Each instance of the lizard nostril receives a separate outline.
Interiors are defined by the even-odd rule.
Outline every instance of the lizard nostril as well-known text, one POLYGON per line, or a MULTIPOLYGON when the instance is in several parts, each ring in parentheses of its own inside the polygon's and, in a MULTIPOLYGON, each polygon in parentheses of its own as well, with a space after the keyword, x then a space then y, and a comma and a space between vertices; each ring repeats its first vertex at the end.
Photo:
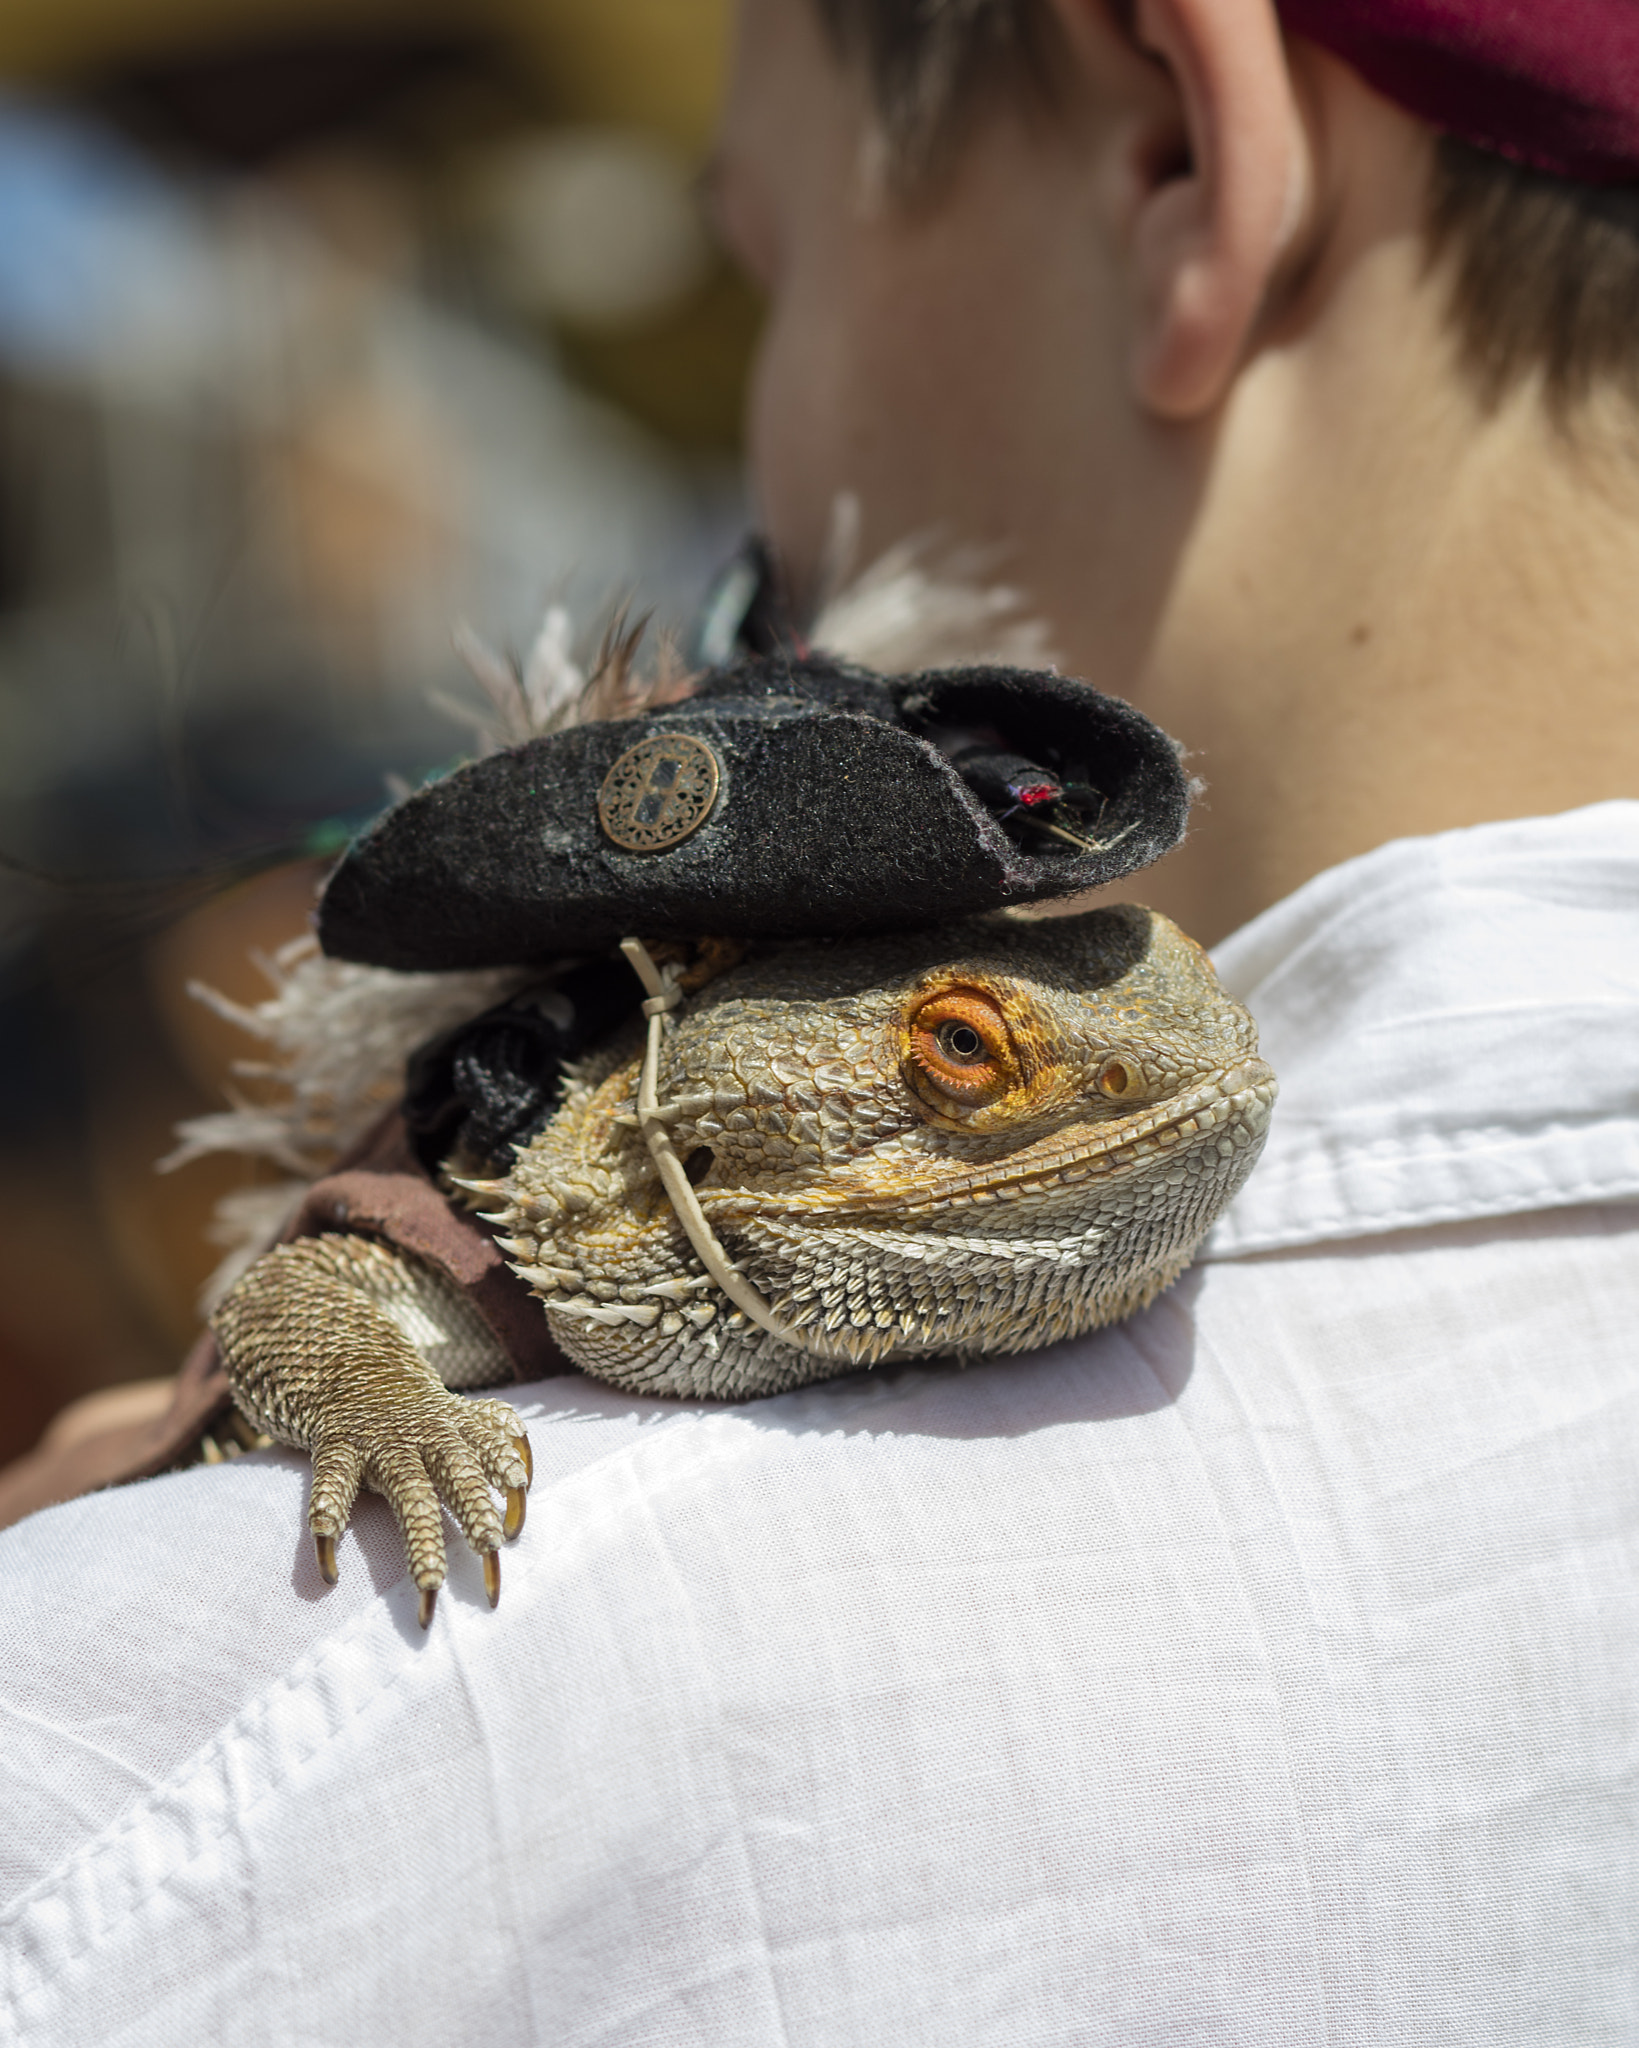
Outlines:
POLYGON ((684 1173, 691 1186, 698 1186, 710 1171, 715 1162, 715 1155, 710 1147, 700 1146, 691 1151, 684 1162, 684 1173))

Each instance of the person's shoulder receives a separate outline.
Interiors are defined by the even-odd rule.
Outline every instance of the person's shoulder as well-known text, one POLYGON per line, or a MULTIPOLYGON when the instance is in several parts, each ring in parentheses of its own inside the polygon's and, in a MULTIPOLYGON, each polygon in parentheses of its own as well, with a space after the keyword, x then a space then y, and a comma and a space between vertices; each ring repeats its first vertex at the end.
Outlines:
POLYGON ((1005 2038, 980 2023, 1002 1981, 1012 2013, 1058 2013, 1064 1956, 1099 1983, 1146 1943, 1146 2039, 1247 2037, 1269 1976, 1373 1995, 1357 1968, 1360 1902, 1379 1898, 1382 1757, 1440 1823, 1399 1841, 1392 1889, 1417 1937, 1386 1935, 1410 2011, 1445 2013, 1450 1984, 1503 1984, 1519 1899, 1556 1943, 1585 1941, 1585 1874, 1627 1854, 1608 1802, 1567 1800, 1547 1833, 1495 1760, 1541 1754, 1559 1787, 1610 1783, 1622 1737, 1608 1698, 1632 1577, 1609 1540, 1628 1514, 1639 1370, 1622 1214, 1598 1210, 1201 1266, 1128 1323, 1011 1360, 858 1376, 731 1409, 639 1402, 574 1381, 521 1390, 537 1453, 530 1512, 491 1614, 475 1562, 452 1549, 452 1580, 425 1635, 386 1512, 367 1500, 331 1592, 312 1573, 299 1461, 263 1455, 47 1512, 0 1539, 9 1592, 0 1707, 39 1869, 0 1917, 0 1962, 31 2042, 228 2036, 246 2011, 280 2038, 385 2040, 533 2036, 550 2010, 555 2039, 879 2039, 887 1987, 905 1988, 903 2041, 1005 2038), (1205 1971, 1198 1943, 1153 1944, 1157 1917, 1266 1959, 1250 1980, 1205 1971), (1486 1914, 1448 1880, 1454 1856, 1502 1890, 1486 1914), (1299 1906, 1316 1892, 1355 1904, 1319 1929, 1299 1906), (9 1741, 32 1714, 36 1748, 9 1741))
MULTIPOLYGON (((0 1566, 10 1590, 0 1622, 0 1714, 7 1716, 12 1798, 0 1860, 0 1907, 90 1853, 107 1832, 143 1832, 148 1808, 257 1796, 276 1799, 281 1717, 291 1712, 313 1751, 342 1736, 325 1718, 340 1701, 377 1722, 449 1728, 453 1699, 480 1666, 485 1702, 560 1699, 573 1670, 547 1652, 569 1615, 624 1640, 632 1664, 662 1671, 697 1627, 689 1609, 703 1586, 729 1584, 746 1612, 783 1605, 794 1587, 859 1536, 839 1532, 861 1490, 885 1501, 909 1483, 933 1516, 958 1508, 986 1437, 1154 1401, 1145 1371, 1128 1368, 1091 1393, 1060 1350, 1008 1365, 861 1375, 733 1409, 634 1399, 576 1376, 518 1390, 535 1449, 536 1474, 525 1531, 503 1554, 503 1600, 490 1612, 477 1561, 451 1533, 449 1585, 430 1630, 422 1631, 398 1533, 386 1506, 367 1491, 339 1551, 340 1583, 324 1586, 306 1528, 306 1461, 276 1450, 102 1492, 32 1515, 0 1536, 0 1566), (241 1789, 230 1795, 214 1776, 226 1758, 241 1789)), ((490 1757, 504 1771, 523 1767, 530 1750, 502 1745, 490 1757)), ((921 1562, 936 1567, 940 1547, 924 1525, 921 1562)), ((902 1529, 893 1544, 907 1570, 917 1561, 902 1529)))

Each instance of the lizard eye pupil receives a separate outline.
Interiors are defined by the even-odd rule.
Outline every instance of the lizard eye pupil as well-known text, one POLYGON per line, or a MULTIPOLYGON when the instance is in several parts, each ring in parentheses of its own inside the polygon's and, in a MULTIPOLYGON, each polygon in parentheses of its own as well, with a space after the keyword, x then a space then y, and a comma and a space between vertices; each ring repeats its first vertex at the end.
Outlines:
POLYGON ((941 1050, 949 1057, 962 1061, 972 1061, 984 1055, 985 1047, 982 1037, 970 1024, 952 1022, 943 1026, 938 1035, 941 1050))

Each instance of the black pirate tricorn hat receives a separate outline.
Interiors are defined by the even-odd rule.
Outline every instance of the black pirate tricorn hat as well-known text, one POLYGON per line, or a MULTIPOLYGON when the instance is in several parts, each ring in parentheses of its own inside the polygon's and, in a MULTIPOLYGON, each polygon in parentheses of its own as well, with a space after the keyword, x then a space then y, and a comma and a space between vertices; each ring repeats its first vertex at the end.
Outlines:
POLYGON ((1153 862, 1181 839, 1190 797, 1174 742, 1129 705, 1050 672, 981 666, 886 678, 838 662, 773 654, 709 673, 689 697, 631 718, 580 725, 479 760, 424 788, 386 813, 352 846, 327 884, 317 921, 324 952, 344 959, 415 971, 523 964, 610 947, 631 933, 650 938, 846 936, 911 928, 1091 889, 1153 862))

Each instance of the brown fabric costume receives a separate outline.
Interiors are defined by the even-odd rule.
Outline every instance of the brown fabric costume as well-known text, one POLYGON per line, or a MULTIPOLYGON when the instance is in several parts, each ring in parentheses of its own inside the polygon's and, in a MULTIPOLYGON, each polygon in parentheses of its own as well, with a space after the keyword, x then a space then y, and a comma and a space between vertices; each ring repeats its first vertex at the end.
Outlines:
MULTIPOLYGON (((576 1370, 552 1339, 544 1311, 509 1268, 485 1225, 449 1203, 415 1158, 396 1109, 332 1173, 312 1184, 279 1241, 340 1231, 374 1237, 410 1253, 441 1271, 466 1293, 505 1354, 518 1383, 576 1370)), ((0 1475, 0 1528, 36 1510, 105 1486, 151 1477, 187 1462, 201 1438, 227 1417, 233 1400, 209 1330, 196 1341, 178 1377, 171 1406, 160 1418, 98 1432, 59 1450, 44 1448, 19 1460, 0 1475)))

